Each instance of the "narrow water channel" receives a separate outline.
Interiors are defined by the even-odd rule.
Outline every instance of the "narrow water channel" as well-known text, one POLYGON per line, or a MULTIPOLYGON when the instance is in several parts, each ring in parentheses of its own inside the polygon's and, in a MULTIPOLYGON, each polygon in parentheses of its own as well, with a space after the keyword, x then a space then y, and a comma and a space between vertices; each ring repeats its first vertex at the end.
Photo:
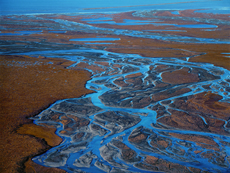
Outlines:
MULTIPOLYGON (((229 99, 229 95, 225 94, 225 87, 223 81, 230 79, 230 72, 223 68, 214 66, 207 63, 198 63, 188 62, 190 57, 180 59, 176 58, 148 58, 133 54, 122 54, 109 52, 101 50, 87 49, 83 50, 71 52, 71 56, 67 50, 58 51, 58 55, 63 58, 65 54, 69 58, 75 59, 76 63, 68 68, 79 68, 82 62, 88 65, 84 68, 90 71, 93 75, 91 80, 87 82, 86 88, 96 91, 81 98, 60 100, 36 116, 34 121, 37 125, 46 124, 55 126, 57 129, 57 135, 63 138, 63 142, 58 146, 51 149, 44 154, 34 158, 33 161, 42 165, 52 167, 58 167, 69 172, 139 172, 156 172, 162 170, 147 169, 143 165, 146 161, 146 157, 152 156, 166 163, 172 163, 183 167, 188 171, 194 168, 206 171, 217 172, 228 172, 229 168, 229 161, 230 137, 226 135, 222 135, 202 130, 187 130, 166 126, 158 120, 171 115, 169 109, 189 113, 189 110, 174 108, 168 104, 192 95, 207 92, 202 86, 210 86, 208 90, 217 93, 221 96, 223 100, 229 99), (198 82, 187 82, 179 84, 159 87, 157 83, 162 82, 162 74, 171 71, 185 69, 190 73, 196 73, 199 77, 198 82), (154 101, 153 96, 158 93, 166 91, 177 92, 177 88, 188 88, 187 91, 154 101), (157 116, 156 110, 152 108, 157 105, 163 107, 165 111, 161 117, 157 116), (172 133, 183 135, 189 135, 193 137, 186 139, 179 138, 171 135, 172 133), (165 145, 156 147, 152 144, 159 139, 165 141, 165 145), (206 153, 217 156, 214 158, 208 158, 204 156, 206 153), (205 141, 196 141, 191 138, 199 138, 205 141), (160 72, 157 67, 165 66, 160 72), (219 158, 217 151, 222 154, 219 158), (125 152, 130 153, 126 157, 125 152), (135 139, 136 135, 140 137, 135 139)), ((199 115, 200 120, 207 125, 207 123, 205 119, 206 115, 199 115)), ((226 125, 229 120, 224 120, 226 125)))

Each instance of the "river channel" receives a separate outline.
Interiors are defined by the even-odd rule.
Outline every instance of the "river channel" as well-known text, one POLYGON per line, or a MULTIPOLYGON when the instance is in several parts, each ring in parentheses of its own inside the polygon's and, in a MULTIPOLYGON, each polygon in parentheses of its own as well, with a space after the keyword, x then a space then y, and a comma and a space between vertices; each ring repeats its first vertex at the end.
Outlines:
MULTIPOLYGON (((193 130, 187 130, 165 126, 159 120, 172 114, 168 109, 190 113, 190 111, 172 107, 173 102, 189 96, 209 91, 214 92, 223 97, 223 101, 230 99, 224 92, 225 87, 223 82, 229 79, 230 74, 228 70, 205 63, 196 63, 188 62, 189 57, 183 59, 173 58, 149 58, 134 54, 128 54, 114 53, 102 50, 84 49, 86 50, 60 51, 52 56, 61 57, 65 55, 74 58, 76 63, 68 67, 71 69, 78 67, 84 62, 90 67, 96 66, 99 68, 95 71, 88 69, 93 75, 91 80, 87 82, 86 87, 96 92, 80 98, 60 100, 35 117, 35 123, 39 125, 45 123, 57 127, 57 134, 63 138, 62 144, 53 148, 43 155, 35 157, 33 161, 46 166, 59 167, 70 172, 78 170, 89 172, 115 172, 120 171, 129 172, 154 172, 145 170, 140 165, 144 162, 146 156, 152 156, 172 163, 214 172, 219 171, 224 172, 228 172, 229 164, 227 158, 229 159, 229 143, 230 137, 225 135, 221 135, 203 130, 199 131, 193 130), (162 74, 174 70, 182 70, 187 69, 189 73, 197 73, 199 80, 198 82, 187 82, 177 85, 173 85, 158 86, 162 79, 162 74), (209 147, 205 146, 205 142, 198 143, 189 139, 180 139, 172 136, 171 133, 188 135, 207 140, 213 141, 209 147), (215 150, 208 148, 213 145, 225 156, 226 161, 219 163, 216 158, 205 158, 202 153, 211 153, 216 154, 215 150), (175 92, 182 88, 188 88, 187 91, 154 101, 152 97, 157 93, 166 91, 175 92), (152 142, 160 139, 166 141, 167 145, 163 146, 154 147, 152 142), (159 117, 153 106, 163 107, 164 114, 159 117), (142 134, 144 134, 142 139, 136 141, 131 139, 142 134), (127 159, 124 155, 125 150, 131 153, 127 159), (160 72, 156 69, 162 65, 166 66, 160 72), (210 89, 202 87, 210 84, 210 89), (195 153, 196 150, 203 151, 199 154, 195 153)), ((205 116, 199 115, 200 120, 204 125, 208 125, 205 119, 205 116)), ((224 124, 227 125, 227 119, 224 124)))

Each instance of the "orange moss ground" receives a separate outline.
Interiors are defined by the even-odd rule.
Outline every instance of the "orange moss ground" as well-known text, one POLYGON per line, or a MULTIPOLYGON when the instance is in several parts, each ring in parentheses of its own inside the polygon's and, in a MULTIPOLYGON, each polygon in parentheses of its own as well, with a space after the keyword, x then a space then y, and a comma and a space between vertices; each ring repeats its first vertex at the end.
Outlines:
POLYGON ((166 83, 175 84, 181 84, 185 83, 198 82, 199 80, 199 78, 197 74, 195 74, 189 73, 189 68, 185 68, 171 72, 164 72, 161 77, 162 77, 162 81, 166 83))
MULTIPOLYGON (((67 44, 73 44, 77 43, 68 39, 78 38, 101 37, 110 37, 119 38, 122 40, 113 41, 114 44, 106 45, 107 49, 106 50, 119 53, 139 54, 143 56, 152 57, 193 57, 188 60, 191 62, 202 62, 209 63, 226 68, 226 69, 230 70, 230 59, 223 54, 229 52, 229 44, 197 44, 178 42, 165 41, 143 38, 139 38, 117 35, 113 35, 113 33, 107 34, 98 34, 70 31, 65 32, 67 33, 50 33, 44 28, 42 34, 38 34, 24 35, 15 37, 9 36, 2 36, 2 40, 25 41, 39 42, 43 41, 67 44)), ((151 20, 160 17, 165 17, 158 19, 160 23, 167 24, 165 23, 174 24, 208 24, 204 22, 188 21, 177 18, 172 19, 167 17, 177 17, 211 19, 216 19, 226 21, 228 22, 229 14, 214 14, 200 13, 194 12, 201 9, 197 9, 195 10, 181 10, 178 15, 172 14, 171 11, 160 11, 154 12, 147 17, 143 17, 132 16, 133 12, 129 12, 113 14, 101 14, 86 16, 72 16, 60 15, 56 16, 50 15, 44 16, 48 19, 62 19, 70 21, 78 22, 87 24, 87 21, 83 21, 81 19, 105 17, 110 17, 114 21, 118 23, 124 22, 123 19, 140 20, 151 20)), ((164 33, 176 35, 203 38, 229 39, 229 26, 224 24, 215 24, 219 28, 209 31, 207 31, 202 28, 179 28, 174 26, 162 25, 164 26, 150 25, 121 25, 99 24, 89 24, 98 27, 137 30, 170 30, 164 33), (186 32, 181 32, 169 31, 172 30, 179 30, 186 30, 186 32)), ((12 32, 17 31, 13 28, 24 28, 25 26, 18 23, 14 24, 4 24, 3 27, 9 28, 8 31, 12 32)), ((91 48, 97 49, 97 44, 91 46, 91 48)), ((84 42, 76 42, 80 45, 84 45, 84 42)), ((10 21, 13 19, 3 18, 6 21, 10 21)), ((30 21, 30 19, 26 19, 25 22, 30 21)), ((54 22, 46 20, 47 23, 54 22)), ((41 20, 39 22, 43 23, 45 21, 41 20)), ((162 32, 160 31, 150 31, 153 32, 162 32)), ((33 29, 34 25, 29 28, 33 29)), ((26 24, 27 29, 28 31, 28 27, 26 24)))
POLYGON ((182 10, 177 12, 181 13, 178 15, 172 14, 170 10, 168 11, 160 11, 154 12, 147 17, 143 17, 133 16, 134 11, 121 13, 111 14, 98 14, 94 16, 71 16, 61 15, 54 17, 47 17, 50 18, 61 19, 87 24, 88 21, 81 20, 84 19, 100 18, 107 17, 112 18, 112 21, 119 23, 124 23, 123 19, 140 20, 147 20, 152 21, 156 20, 156 23, 161 23, 165 25, 154 25, 150 24, 138 25, 121 25, 101 23, 89 24, 96 27, 103 28, 121 29, 136 30, 148 30, 155 33, 163 33, 159 30, 164 30, 164 33, 175 35, 173 34, 177 34, 183 36, 197 37, 204 38, 220 38, 225 39, 229 38, 229 26, 222 24, 216 24, 217 28, 211 31, 207 31, 203 28, 182 28, 171 25, 170 24, 184 25, 189 24, 207 24, 204 22, 199 22, 195 21, 183 20, 180 18, 167 18, 170 17, 201 18, 204 19, 217 19, 225 21, 228 21, 228 14, 214 14, 200 13, 194 12, 200 10, 199 9, 195 10, 182 10), (175 32, 175 30, 183 30, 182 32, 178 31, 175 32), (159 17, 165 17, 163 18, 157 18, 159 17))
POLYGON ((225 121, 229 120, 230 114, 230 103, 226 102, 222 102, 220 101, 223 97, 219 95, 209 92, 205 92, 190 96, 189 95, 188 100, 177 100, 173 103, 176 108, 186 111, 185 112, 176 110, 172 109, 168 109, 171 115, 167 117, 162 117, 157 121, 173 128, 177 128, 182 129, 189 130, 215 133, 223 135, 229 135, 228 129, 228 125, 225 125, 225 121), (197 115, 202 115, 205 120, 207 124, 205 124, 203 120, 197 115))
POLYGON ((68 98, 75 98, 91 92, 91 91, 84 88, 86 81, 90 79, 90 73, 82 70, 71 70, 64 68, 74 62, 61 59, 34 58, 23 56, 0 56, 0 68, 1 72, 0 79, 1 83, 0 88, 1 91, 0 96, 1 110, 0 108, 1 120, 1 140, 0 144, 1 150, 0 155, 1 161, 0 172, 63 172, 63 170, 47 168, 36 164, 31 161, 31 158, 45 151, 51 147, 59 144, 63 140, 55 134, 55 129, 53 128, 34 125, 27 117, 33 116, 49 106, 57 100, 68 98))
MULTIPOLYGON (((116 44, 106 45, 107 49, 106 50, 119 53, 139 54, 143 56, 152 57, 184 57, 195 56, 188 61, 195 62, 201 62, 214 64, 214 65, 223 67, 229 70, 230 68, 230 59, 223 54, 229 52, 229 44, 198 44, 186 43, 170 42, 144 38, 137 38, 125 36, 110 35, 96 34, 85 35, 85 33, 77 32, 68 32, 64 35, 59 34, 60 39, 54 36, 44 35, 46 38, 45 39, 51 38, 63 43, 69 43, 68 39, 75 38, 103 36, 108 37, 120 38, 121 40, 112 42, 116 44)), ((211 31, 206 31, 201 28, 182 28, 187 32, 163 32, 169 34, 176 34, 181 36, 185 36, 205 38, 218 38, 227 39, 229 31, 229 26, 221 24, 223 25, 217 25, 219 29, 211 31)), ((196 10, 182 10, 179 15, 175 15, 168 11, 153 13, 151 17, 164 16, 168 17, 170 16, 193 17, 210 19, 214 19, 227 20, 229 15, 221 14, 213 14, 199 13, 193 12, 196 10)), ((122 26, 118 25, 102 24, 91 24, 92 26, 106 28, 110 28, 138 30, 164 30, 170 26, 140 25, 126 25, 122 26)), ((114 22, 122 23, 123 19, 142 20, 155 19, 153 18, 147 18, 135 17, 131 14, 134 12, 125 12, 111 15, 99 14, 100 17, 111 17, 114 22)), ((199 24, 203 22, 198 22, 186 21, 178 19, 160 19, 162 23, 179 24, 199 24)), ((75 17, 62 15, 55 18, 58 18, 87 24, 87 21, 81 21, 82 17, 77 16, 75 17)), ((179 29, 176 27, 170 27, 170 30, 179 29)), ((78 42, 78 44, 84 44, 84 42, 78 42)), ((91 15, 90 18, 94 18, 91 15)), ((32 37, 35 38, 35 35, 32 37)))

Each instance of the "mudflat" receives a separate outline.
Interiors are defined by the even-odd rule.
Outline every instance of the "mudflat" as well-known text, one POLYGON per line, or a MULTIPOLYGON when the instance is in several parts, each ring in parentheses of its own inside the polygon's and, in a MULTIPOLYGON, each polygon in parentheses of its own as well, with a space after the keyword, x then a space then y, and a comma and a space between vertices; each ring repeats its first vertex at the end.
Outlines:
MULTIPOLYGON (((5 170, 11 169, 10 164, 14 165, 13 169, 28 171, 44 172, 46 168, 55 172, 58 168, 70 172, 90 172, 94 173, 107 172, 113 173, 122 172, 177 172, 228 172, 230 165, 229 149, 230 145, 230 102, 230 92, 229 28, 229 14, 207 14, 196 8, 196 10, 148 10, 110 13, 58 14, 1 16, 2 26, 1 36, 2 52, 3 85, 4 120, 9 128, 4 128, 3 133, 5 137, 3 143, 9 150, 3 152, 13 151, 3 155, 12 157, 12 152, 18 156, 11 163, 6 158, 3 165, 5 170), (20 148, 16 153, 18 142, 9 139, 14 136, 36 143, 33 147, 20 148), (33 117, 34 125, 28 117, 33 117), (14 120, 15 110, 18 116, 14 120)), ((22 146, 33 146, 22 142, 22 146)))
POLYGON ((42 153, 62 142, 62 138, 58 137, 55 133, 56 129, 49 126, 36 126, 30 118, 39 113, 51 104, 60 99, 80 97, 91 92, 91 91, 84 88, 86 81, 90 79, 90 73, 84 70, 72 70, 66 69, 67 66, 73 63, 73 62, 61 59, 43 58, 45 57, 34 58, 27 56, 0 56, 0 65, 1 73, 0 77, 1 81, 1 135, 1 172, 53 172, 63 172, 63 170, 53 169, 46 168, 31 162, 31 158, 38 154, 42 153))

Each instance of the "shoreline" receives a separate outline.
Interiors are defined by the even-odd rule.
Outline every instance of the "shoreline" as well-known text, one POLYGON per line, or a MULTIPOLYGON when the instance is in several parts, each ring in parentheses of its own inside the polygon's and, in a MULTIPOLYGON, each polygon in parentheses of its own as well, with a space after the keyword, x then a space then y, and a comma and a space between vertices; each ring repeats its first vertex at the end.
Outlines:
POLYGON ((89 72, 82 70, 69 70, 65 68, 73 63, 67 60, 51 58, 46 58, 42 57, 38 58, 33 58, 26 56, 1 56, 1 67, 2 71, 1 80, 1 93, 1 123, 4 124, 1 128, 2 133, 1 134, 2 139, 1 144, 2 151, 1 154, 1 172, 19 171, 31 172, 32 170, 36 172, 66 172, 55 168, 47 168, 31 162, 31 158, 45 152, 49 149, 61 143, 62 139, 55 134, 56 129, 48 126, 45 127, 36 125, 28 118, 34 116, 45 109, 58 100, 66 98, 73 98, 81 96, 92 92, 89 90, 84 88, 86 81, 90 79, 91 74, 89 72), (69 81, 67 85, 63 85, 67 78, 67 75, 69 81), (55 85, 55 89, 51 87, 55 85), (77 89, 78 93, 74 93, 77 89))
POLYGON ((3 48, 1 53, 10 55, 0 55, 2 93, 1 97, 2 109, 2 150, 3 167, 6 171, 17 170, 21 172, 59 172, 77 170, 95 172, 102 170, 109 170, 124 169, 122 165, 115 167, 111 163, 130 165, 127 170, 154 170, 170 172, 173 167, 179 171, 207 171, 217 169, 224 170, 228 166, 230 157, 227 152, 230 123, 228 120, 230 88, 229 81, 229 41, 225 39, 230 25, 226 20, 227 15, 208 15, 190 10, 180 10, 175 13, 171 10, 165 11, 153 11, 144 12, 131 12, 112 14, 97 14, 81 16, 56 15, 22 16, 2 17, 3 23, 1 32, 3 48), (34 125, 29 118, 33 115, 34 125), (220 153, 225 153, 224 159, 220 153), (202 165, 197 166, 196 161, 202 165), (191 164, 186 162, 192 160, 191 164))

